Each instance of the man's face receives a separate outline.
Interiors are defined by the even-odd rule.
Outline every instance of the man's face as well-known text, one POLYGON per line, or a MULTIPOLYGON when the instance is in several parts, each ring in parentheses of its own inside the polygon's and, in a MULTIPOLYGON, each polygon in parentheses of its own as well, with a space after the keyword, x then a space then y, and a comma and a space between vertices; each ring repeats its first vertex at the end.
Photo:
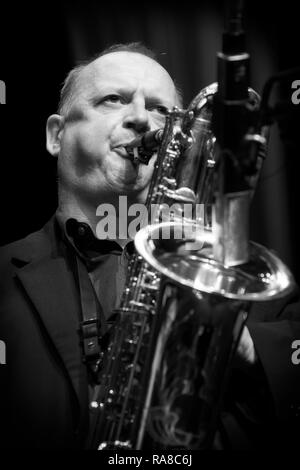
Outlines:
POLYGON ((58 160, 58 176, 64 186, 93 201, 120 194, 131 195, 140 201, 144 200, 152 174, 155 156, 151 158, 148 166, 143 164, 135 165, 129 158, 124 146, 139 135, 147 131, 164 127, 166 109, 171 108, 177 104, 176 93, 173 81, 164 68, 151 59, 138 53, 124 52, 115 52, 101 57, 88 66, 82 71, 70 115, 70 119, 67 118, 61 137, 61 148, 58 160))

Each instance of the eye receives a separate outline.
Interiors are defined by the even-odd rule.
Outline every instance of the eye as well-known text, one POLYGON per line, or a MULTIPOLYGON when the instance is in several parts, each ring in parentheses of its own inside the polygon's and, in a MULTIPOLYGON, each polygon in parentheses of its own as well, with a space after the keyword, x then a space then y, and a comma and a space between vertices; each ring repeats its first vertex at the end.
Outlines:
POLYGON ((94 102, 94 104, 96 107, 100 105, 105 106, 113 106, 124 105, 129 101, 124 96, 117 94, 112 93, 107 95, 106 95, 96 99, 94 102))
POLYGON ((164 116, 166 116, 168 112, 168 108, 166 106, 160 105, 154 105, 150 107, 150 111, 153 111, 158 113, 164 116))
POLYGON ((103 98, 102 102, 119 103, 125 104, 125 99, 119 95, 114 94, 110 94, 103 98))

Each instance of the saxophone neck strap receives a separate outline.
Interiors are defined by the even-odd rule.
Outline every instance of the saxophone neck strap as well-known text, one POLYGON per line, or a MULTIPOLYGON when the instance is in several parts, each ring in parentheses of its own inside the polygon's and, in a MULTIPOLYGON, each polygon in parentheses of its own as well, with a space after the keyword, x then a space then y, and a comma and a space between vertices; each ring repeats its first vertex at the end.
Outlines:
POLYGON ((92 373, 95 380, 97 374, 100 366, 103 353, 101 344, 101 340, 108 330, 108 327, 103 310, 97 296, 86 267, 81 259, 76 255, 76 260, 80 295, 80 299, 82 316, 82 320, 79 325, 80 334, 83 351, 83 361, 92 373))

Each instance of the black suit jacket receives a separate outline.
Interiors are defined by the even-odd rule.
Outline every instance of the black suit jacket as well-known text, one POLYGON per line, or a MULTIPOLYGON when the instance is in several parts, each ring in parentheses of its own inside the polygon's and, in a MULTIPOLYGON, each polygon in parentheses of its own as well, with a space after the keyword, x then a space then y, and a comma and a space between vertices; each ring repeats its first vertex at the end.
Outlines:
POLYGON ((6 345, 6 365, 1 366, 1 377, 3 382, 1 388, 1 423, 2 439, 0 445, 35 448, 81 448, 87 431, 88 409, 88 391, 86 369, 82 363, 78 332, 79 310, 78 291, 76 287, 73 274, 64 257, 59 254, 53 219, 42 230, 1 249, 0 338, 6 345))
MULTIPOLYGON (((7 365, 0 365, 0 386, 1 436, 0 446, 32 448, 83 448, 88 428, 88 387, 86 369, 82 362, 78 331, 80 312, 78 292, 72 271, 66 259, 60 252, 57 242, 56 225, 53 219, 42 230, 1 249, 0 258, 1 265, 0 308, 0 339, 5 342, 7 350, 7 365)), ((279 423, 286 423, 285 429, 291 429, 289 423, 299 422, 300 408, 300 365, 294 365, 291 360, 293 340, 300 339, 299 291, 295 291, 285 298, 277 301, 253 305, 248 325, 264 371, 264 378, 269 389, 269 398, 274 406, 274 414, 279 423)), ((243 429, 225 416, 225 427, 233 437, 230 444, 234 448, 248 446, 242 435, 243 429)), ((250 376, 249 384, 256 385, 255 379, 250 376)), ((259 399, 257 395, 254 401, 254 409, 259 399)), ((236 377, 241 377, 238 370, 236 377)))

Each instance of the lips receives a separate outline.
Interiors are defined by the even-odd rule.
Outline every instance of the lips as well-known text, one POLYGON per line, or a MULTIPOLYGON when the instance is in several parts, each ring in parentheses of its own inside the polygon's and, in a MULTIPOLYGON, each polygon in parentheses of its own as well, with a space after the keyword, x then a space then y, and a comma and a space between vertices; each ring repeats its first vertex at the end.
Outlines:
POLYGON ((113 148, 114 151, 124 158, 129 159, 131 159, 131 157, 128 153, 125 148, 125 145, 119 145, 121 146, 117 146, 113 148))

